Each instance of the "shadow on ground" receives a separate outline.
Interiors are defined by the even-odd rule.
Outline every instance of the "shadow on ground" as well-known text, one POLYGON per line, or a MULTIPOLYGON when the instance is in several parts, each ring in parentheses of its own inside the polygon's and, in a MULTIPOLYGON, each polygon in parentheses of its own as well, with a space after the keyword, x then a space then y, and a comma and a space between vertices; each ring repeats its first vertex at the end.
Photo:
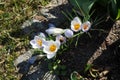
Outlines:
MULTIPOLYGON (((70 76, 70 72, 71 74, 73 71, 77 71, 82 75, 86 75, 83 73, 86 65, 88 63, 96 65, 102 65, 101 67, 107 66, 111 66, 110 67, 114 65, 116 67, 112 67, 114 68, 119 67, 119 63, 111 64, 111 60, 112 62, 116 61, 116 57, 118 60, 118 58, 115 54, 114 56, 114 51, 113 53, 115 47, 111 49, 112 46, 116 45, 116 42, 118 45, 119 40, 112 44, 108 46, 106 45, 107 43, 105 42, 112 28, 114 23, 110 20, 106 21, 104 21, 104 22, 99 25, 101 26, 96 27, 96 26, 91 28, 95 29, 99 29, 98 30, 90 31, 89 32, 91 36, 91 38, 88 34, 84 33, 83 36, 82 34, 78 41, 78 45, 76 46, 74 46, 76 39, 75 40, 72 44, 74 44, 68 48, 70 49, 66 51, 61 55, 57 58, 61 59, 61 64, 66 65, 67 68, 66 69, 67 73, 66 76, 59 75, 59 78, 62 80, 69 80, 70 76), (100 28, 106 32, 99 31, 100 28)), ((43 76, 41 69, 43 70, 38 64, 37 66, 29 65, 34 67, 34 70, 36 67, 36 71, 32 70, 34 72, 30 73, 29 73, 31 69, 27 69, 29 70, 23 74, 23 78, 22 76, 21 80, 30 80, 31 76, 33 77, 36 76, 33 80, 37 80, 40 76, 42 74, 43 76)), ((36 33, 40 31, 42 31, 46 29, 46 27, 40 28, 39 23, 35 23, 33 24, 32 28, 30 28, 28 27, 24 28, 26 31, 26 29, 30 30, 34 30, 35 31, 29 33, 33 34, 36 33), (38 27, 34 27, 37 25, 35 24, 38 24, 38 27), (36 30, 32 29, 33 27, 36 30)), ((49 22, 54 23, 54 21, 58 20, 63 18, 64 20, 63 22, 59 23, 60 24, 64 23, 66 19, 64 19, 65 18, 60 16, 54 19, 50 19, 50 21, 46 22, 46 21, 41 24, 45 25, 49 23, 49 22)), ((61 5, 55 8, 50 10, 50 13, 52 13, 56 16, 58 14, 54 14, 58 9, 60 10, 64 9, 65 5, 61 5)), ((22 67, 21 65, 21 67, 19 66, 21 69, 22 67)), ((112 75, 114 73, 113 71, 112 75)), ((42 80, 42 78, 39 79, 42 80)), ((118 52, 119 54, 119 51, 118 52)))

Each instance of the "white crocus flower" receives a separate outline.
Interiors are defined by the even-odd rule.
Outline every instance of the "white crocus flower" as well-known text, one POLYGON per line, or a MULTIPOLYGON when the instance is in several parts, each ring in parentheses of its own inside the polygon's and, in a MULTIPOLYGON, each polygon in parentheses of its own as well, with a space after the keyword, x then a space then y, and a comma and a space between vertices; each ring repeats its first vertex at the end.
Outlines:
POLYGON ((47 41, 45 45, 44 44, 43 52, 47 54, 47 58, 49 59, 53 58, 56 54, 56 53, 58 50, 60 46, 60 41, 56 40, 57 41, 49 40, 51 41, 47 41))
POLYGON ((65 34, 66 37, 69 38, 73 37, 73 33, 74 34, 72 30, 68 29, 66 29, 64 34, 65 34))
POLYGON ((56 40, 59 40, 62 44, 66 42, 66 37, 65 37, 61 35, 57 35, 56 38, 56 40))
POLYGON ((41 32, 40 32, 39 36, 42 38, 46 38, 45 34, 41 32))
POLYGON ((30 45, 31 44, 33 48, 43 48, 43 45, 45 41, 45 38, 43 38, 39 36, 35 36, 33 40, 30 41, 30 45))
POLYGON ((81 29, 81 24, 82 24, 81 20, 77 17, 75 17, 71 22, 71 29, 76 32, 80 31, 81 29))
POLYGON ((83 32, 87 32, 90 28, 91 27, 91 23, 88 21, 85 22, 81 25, 82 29, 83 32))
POLYGON ((50 36, 50 34, 55 35, 63 34, 65 30, 61 28, 60 28, 50 27, 52 28, 48 28, 46 31, 46 34, 47 32, 50 36))

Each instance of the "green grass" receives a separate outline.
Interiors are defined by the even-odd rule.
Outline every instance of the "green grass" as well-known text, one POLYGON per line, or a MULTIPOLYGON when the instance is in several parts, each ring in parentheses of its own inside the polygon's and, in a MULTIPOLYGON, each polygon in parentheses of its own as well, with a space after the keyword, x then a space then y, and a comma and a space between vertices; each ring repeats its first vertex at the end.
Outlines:
POLYGON ((33 15, 37 13, 38 9, 38 6, 42 5, 43 6, 47 4, 50 0, 19 0, 0 0, 0 80, 19 80, 20 77, 17 75, 17 71, 15 70, 14 61, 19 55, 23 53, 28 49, 30 48, 29 43, 29 36, 27 35, 23 35, 20 28, 24 21, 31 19, 33 15))

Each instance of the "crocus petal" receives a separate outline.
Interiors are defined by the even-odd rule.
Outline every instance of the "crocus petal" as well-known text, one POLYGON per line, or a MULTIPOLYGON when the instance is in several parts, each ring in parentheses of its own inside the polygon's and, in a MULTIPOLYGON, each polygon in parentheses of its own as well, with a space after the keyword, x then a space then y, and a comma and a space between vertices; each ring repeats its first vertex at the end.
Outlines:
POLYGON ((57 47, 58 50, 60 47, 60 41, 58 40, 56 40, 55 43, 57 47))
POLYGON ((51 34, 53 34, 53 30, 52 29, 48 29, 47 28, 46 33, 50 35, 51 34))
POLYGON ((35 40, 39 40, 41 38, 39 36, 35 36, 34 39, 35 40))
POLYGON ((35 43, 36 45, 35 40, 31 40, 30 43, 31 45, 35 45, 35 43))
POLYGON ((91 27, 91 23, 88 21, 87 21, 83 23, 82 26, 82 30, 83 32, 87 32, 90 28, 91 27))
POLYGON ((46 34, 47 32, 50 36, 50 34, 56 35, 63 34, 64 33, 64 29, 60 28, 50 28, 46 30, 46 34))
MULTIPOLYGON (((33 40, 30 41, 30 45, 31 44, 33 48, 43 48, 43 43, 45 42, 45 38, 39 37, 41 36, 35 36, 33 40)), ((43 34, 41 35, 44 37, 43 34)))
POLYGON ((80 31, 81 29, 81 24, 82 24, 81 20, 77 17, 75 17, 71 22, 71 29, 76 32, 80 31))
POLYGON ((44 45, 43 52, 49 54, 55 53, 57 51, 57 47, 56 46, 56 50, 52 52, 49 50, 50 46, 50 45, 55 44, 55 42, 51 40, 46 42, 48 44, 44 45))
POLYGON ((35 41, 36 40, 31 40, 30 43, 32 46, 32 48, 39 48, 39 45, 38 47, 35 41))
POLYGON ((51 54, 47 54, 47 58, 49 59, 53 58, 56 54, 57 53, 53 53, 51 54))
POLYGON ((79 17, 75 17, 73 20, 77 22, 81 23, 81 19, 80 21, 79 17))
POLYGON ((68 38, 71 38, 73 35, 73 31, 69 29, 66 29, 64 34, 66 34, 64 35, 68 38))
POLYGON ((56 40, 59 40, 62 44, 66 42, 66 37, 65 37, 61 35, 57 35, 56 38, 56 40))
POLYGON ((54 41, 51 40, 46 42, 48 44, 44 45, 43 52, 47 54, 47 58, 49 59, 55 56, 57 51, 58 50, 60 46, 60 42, 58 40, 54 41))
POLYGON ((46 46, 48 46, 49 41, 45 41, 47 40, 43 41, 43 47, 46 46))
POLYGON ((41 32, 40 33, 40 37, 42 38, 46 38, 45 34, 41 32))
POLYGON ((37 49, 35 48, 41 48, 37 45, 32 45, 32 49, 33 48, 37 49))

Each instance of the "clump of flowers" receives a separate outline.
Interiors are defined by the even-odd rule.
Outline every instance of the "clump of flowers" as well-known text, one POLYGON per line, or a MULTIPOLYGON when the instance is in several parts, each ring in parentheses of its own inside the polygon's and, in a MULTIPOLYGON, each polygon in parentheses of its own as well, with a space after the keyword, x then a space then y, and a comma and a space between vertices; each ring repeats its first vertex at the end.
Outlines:
POLYGON ((69 39, 75 36, 75 34, 76 34, 82 31, 82 32, 86 32, 90 29, 91 25, 90 21, 87 21, 82 23, 79 17, 75 17, 71 22, 70 28, 65 29, 59 28, 57 28, 52 24, 51 23, 48 29, 46 29, 47 36, 48 34, 49 36, 47 38, 44 32, 43 34, 42 32, 38 35, 34 37, 34 39, 30 41, 30 43, 34 49, 35 48, 41 49, 48 59, 52 59, 53 58, 57 55, 58 51, 61 47, 63 45, 67 42, 67 39, 69 39), (51 38, 49 38, 50 35, 51 36, 53 37, 51 38))

